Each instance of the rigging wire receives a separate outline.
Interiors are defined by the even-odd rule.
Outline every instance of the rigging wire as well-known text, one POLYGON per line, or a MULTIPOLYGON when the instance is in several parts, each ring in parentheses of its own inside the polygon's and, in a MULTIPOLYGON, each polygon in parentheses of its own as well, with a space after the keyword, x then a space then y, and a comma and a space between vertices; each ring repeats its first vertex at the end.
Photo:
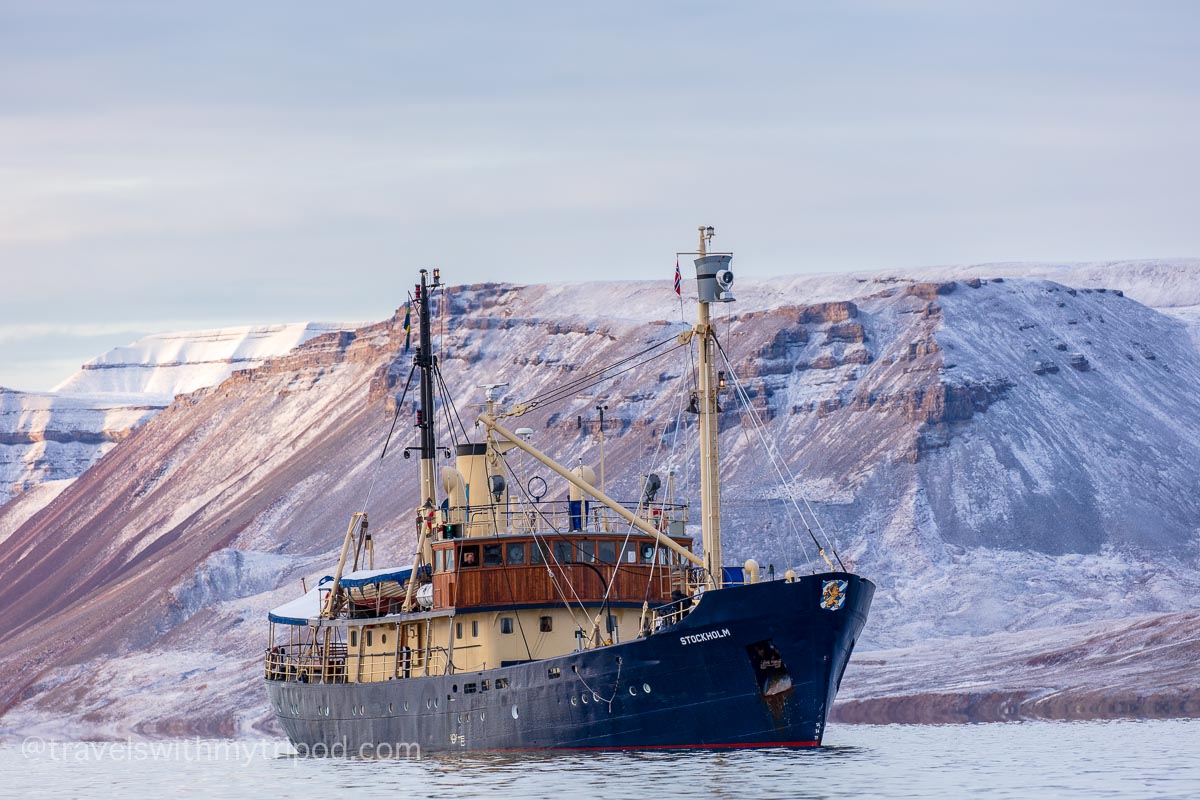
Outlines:
POLYGON ((664 356, 685 345, 685 343, 678 343, 678 336, 671 336, 625 358, 533 396, 522 404, 527 412, 545 404, 558 402, 568 397, 644 365, 656 359, 664 356), (610 374, 605 373, 620 367, 672 342, 677 342, 676 346, 610 374))
MULTIPOLYGON (((586 619, 588 615, 586 607, 575 591, 565 572, 565 568, 561 565, 545 537, 532 529, 532 534, 536 543, 545 541, 544 557, 547 571, 567 610, 572 615, 572 619, 578 628, 583 628, 570 605, 570 600, 562 589, 551 567, 551 562, 558 567, 564 580, 574 596, 575 600, 586 619)), ((537 502, 533 501, 524 484, 520 481, 508 461, 507 454, 501 452, 500 456, 508 473, 520 490, 528 503, 551 531, 570 543, 571 539, 564 534, 547 518, 537 502)))
MULTIPOLYGON (((757 412, 750 403, 748 394, 732 365, 719 339, 714 335, 714 340, 730 375, 733 379, 738 398, 750 416, 754 428, 773 466, 787 497, 800 518, 819 553, 831 569, 833 565, 825 555, 824 548, 809 526, 795 499, 795 492, 789 491, 788 487, 795 484, 796 479, 789 466, 763 432, 764 426, 757 412), (784 480, 783 469, 787 472, 790 483, 784 480), (782 463, 783 470, 779 469, 782 463)), ((804 503, 843 571, 845 567, 829 535, 823 528, 814 510, 806 497, 801 496, 804 503)))
MULTIPOLYGON (((669 452, 671 461, 668 465, 668 471, 671 470, 675 454, 679 431, 683 421, 683 412, 684 406, 683 402, 684 392, 679 392, 678 397, 678 402, 671 439, 671 444, 669 452)), ((644 602, 648 602, 651 587, 653 582, 655 569, 657 565, 659 542, 655 539, 655 548, 654 561, 648 577, 644 599, 644 602)), ((668 551, 668 559, 674 554, 668 551)), ((682 298, 680 300, 682 306, 682 298)))
POLYGON ((397 403, 389 431, 371 479, 363 506, 364 510, 368 507, 380 470, 381 466, 397 424, 399 416, 412 381, 416 368, 414 364, 410 371, 400 398, 397 403))
POLYGON ((444 410, 447 415, 447 422, 451 430, 451 435, 457 445, 458 442, 453 426, 456 421, 465 441, 469 441, 469 436, 443 377, 439 366, 435 366, 434 372, 439 393, 443 399, 444 410), (449 418, 452 413, 453 419, 449 418))
MULTIPOLYGON (((623 561, 619 556, 614 568, 604 596, 604 602, 607 603, 623 561)), ((640 499, 635 514, 640 514, 644 503, 649 508, 649 504, 646 500, 646 489, 649 479, 649 473, 642 478, 640 499)), ((659 457, 662 451, 664 437, 660 436, 651 462, 651 472, 659 468, 659 457)), ((633 533, 634 525, 630 522, 621 546, 620 555, 624 554, 627 545, 633 533)), ((653 564, 647 584, 647 598, 653 575, 653 564)), ((657 556, 658 540, 654 539, 656 546, 655 559, 657 556)))

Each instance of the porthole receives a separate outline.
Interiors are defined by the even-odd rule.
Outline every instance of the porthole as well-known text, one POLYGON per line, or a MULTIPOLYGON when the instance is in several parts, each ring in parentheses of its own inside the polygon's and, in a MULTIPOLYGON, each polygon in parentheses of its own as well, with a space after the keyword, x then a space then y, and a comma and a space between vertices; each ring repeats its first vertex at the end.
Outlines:
POLYGON ((434 708, 438 708, 439 706, 439 699, 435 697, 433 700, 433 704, 434 708))
POLYGON ((635 686, 631 686, 629 689, 629 694, 632 696, 636 696, 637 692, 637 688, 635 686))
POLYGON ((432 709, 433 705, 433 700, 428 698, 427 697, 426 703, 427 709, 432 709))
POLYGON ((511 714, 513 719, 515 720, 519 718, 518 706, 514 704, 511 709, 511 714))
POLYGON ((359 707, 360 716, 364 716, 366 715, 365 706, 366 705, 363 705, 359 707))
POLYGON ((457 717, 457 720, 458 724, 463 724, 465 720, 464 719, 464 715, 460 713, 457 717))
POLYGON ((578 704, 578 700, 573 694, 571 698, 570 697, 570 702, 572 706, 577 706, 578 704))
POLYGON ((481 722, 484 721, 485 717, 485 712, 481 711, 479 715, 479 719, 481 722))
POLYGON ((408 701, 404 701, 403 705, 403 709, 405 712, 409 711, 409 703, 408 701))
POLYGON ((394 712, 394 704, 390 702, 389 702, 388 706, 388 710, 389 714, 395 713, 394 712))
POLYGON ((352 716, 357 716, 357 708, 352 706, 351 710, 352 714, 352 716))
POLYGON ((647 694, 651 693, 651 688, 649 684, 645 683, 642 686, 642 688, 643 692, 647 694))
POLYGON ((582 694, 580 699, 585 705, 589 702, 588 695, 586 694, 582 694))
POLYGON ((457 684, 456 684, 452 686, 452 691, 455 693, 457 693, 459 688, 457 684))
POLYGON ((593 692, 592 697, 595 702, 600 703, 601 699, 599 695, 593 692))

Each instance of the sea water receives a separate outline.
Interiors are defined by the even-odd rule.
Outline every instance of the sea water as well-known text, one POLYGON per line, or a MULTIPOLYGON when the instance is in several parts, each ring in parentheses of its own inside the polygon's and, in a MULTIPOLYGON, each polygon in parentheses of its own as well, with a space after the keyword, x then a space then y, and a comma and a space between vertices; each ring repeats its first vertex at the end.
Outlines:
POLYGON ((492 798, 711 798, 830 798, 1200 798, 1200 720, 1060 722, 927 726, 830 726, 824 747, 803 750, 661 751, 472 754, 444 753, 393 759, 300 758, 282 741, 266 739, 77 742, 15 737, 0 745, 0 796, 7 798, 239 798, 487 797, 492 798))

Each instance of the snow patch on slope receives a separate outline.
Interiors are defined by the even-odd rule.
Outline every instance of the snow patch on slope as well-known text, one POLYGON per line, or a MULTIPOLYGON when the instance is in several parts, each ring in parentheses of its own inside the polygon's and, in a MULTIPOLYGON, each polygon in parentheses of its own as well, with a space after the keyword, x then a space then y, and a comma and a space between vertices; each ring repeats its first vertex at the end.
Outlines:
POLYGON ((287 352, 317 336, 360 327, 366 323, 330 323, 309 322, 262 326, 245 326, 207 330, 156 334, 145 337, 125 346, 115 348, 85 363, 80 370, 55 387, 52 392, 74 395, 136 395, 166 405, 177 395, 219 384, 235 370, 259 366, 264 360, 287 352))

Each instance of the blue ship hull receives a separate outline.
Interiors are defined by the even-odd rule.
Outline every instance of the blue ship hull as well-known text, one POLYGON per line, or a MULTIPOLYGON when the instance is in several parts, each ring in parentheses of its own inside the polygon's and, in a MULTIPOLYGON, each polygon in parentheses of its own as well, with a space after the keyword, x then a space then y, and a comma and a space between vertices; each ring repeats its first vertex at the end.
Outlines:
POLYGON ((485 671, 367 683, 324 684, 266 681, 269 698, 285 731, 301 753, 385 756, 453 750, 793 747, 820 745, 829 711, 855 643, 865 623, 875 587, 870 581, 848 573, 837 572, 713 590, 681 622, 642 638, 610 646, 485 671), (844 602, 836 611, 822 607, 823 591, 828 581, 846 581, 844 602), (508 681, 505 687, 465 694, 465 683, 483 684, 508 681))

